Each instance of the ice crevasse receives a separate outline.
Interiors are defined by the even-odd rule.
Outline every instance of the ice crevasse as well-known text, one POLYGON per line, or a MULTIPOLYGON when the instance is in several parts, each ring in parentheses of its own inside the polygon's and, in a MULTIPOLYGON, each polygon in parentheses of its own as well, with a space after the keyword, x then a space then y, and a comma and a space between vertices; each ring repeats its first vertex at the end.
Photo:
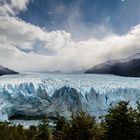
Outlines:
POLYGON ((33 77, 35 78, 25 78, 21 77, 16 79, 15 77, 10 80, 6 80, 0 79, 0 120, 9 120, 13 116, 19 115, 26 116, 31 116, 33 117, 46 115, 50 116, 54 116, 58 114, 68 117, 73 113, 78 112, 86 112, 93 116, 97 116, 102 115, 106 113, 110 105, 116 104, 120 100, 130 101, 130 105, 134 107, 136 106, 136 101, 140 100, 140 80, 133 78, 123 78, 110 76, 107 80, 106 76, 94 76, 93 78, 89 76, 83 77, 78 77, 79 81, 74 78, 63 76, 54 78, 53 76, 51 77, 40 78, 33 77))

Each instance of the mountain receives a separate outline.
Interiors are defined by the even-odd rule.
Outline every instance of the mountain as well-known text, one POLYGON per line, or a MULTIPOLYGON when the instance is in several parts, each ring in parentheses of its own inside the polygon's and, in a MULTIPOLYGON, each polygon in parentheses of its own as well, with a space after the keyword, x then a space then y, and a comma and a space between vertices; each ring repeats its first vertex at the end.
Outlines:
POLYGON ((121 59, 117 60, 110 60, 104 63, 99 64, 94 66, 86 71, 85 73, 102 74, 112 74, 122 76, 136 77, 140 77, 140 53, 136 53, 138 54, 135 54, 126 58, 121 59))
POLYGON ((8 74, 18 74, 18 72, 11 70, 0 65, 0 76, 8 74))

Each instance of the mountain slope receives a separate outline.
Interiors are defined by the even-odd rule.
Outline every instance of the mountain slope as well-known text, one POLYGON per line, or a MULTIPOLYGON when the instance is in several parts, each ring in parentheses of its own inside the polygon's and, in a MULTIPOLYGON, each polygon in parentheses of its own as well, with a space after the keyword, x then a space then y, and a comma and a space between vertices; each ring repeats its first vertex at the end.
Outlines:
POLYGON ((111 61, 108 61, 104 63, 102 63, 98 65, 96 65, 86 71, 85 73, 103 74, 113 74, 123 76, 138 77, 140 77, 140 53, 138 53, 136 54, 123 59, 111 61))
POLYGON ((18 72, 11 70, 0 65, 0 76, 8 74, 18 74, 18 72))

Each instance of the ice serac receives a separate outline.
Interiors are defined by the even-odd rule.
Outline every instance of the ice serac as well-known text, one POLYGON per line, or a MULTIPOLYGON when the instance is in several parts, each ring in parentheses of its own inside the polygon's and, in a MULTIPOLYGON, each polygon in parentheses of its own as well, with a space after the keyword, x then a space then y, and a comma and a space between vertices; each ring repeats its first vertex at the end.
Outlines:
POLYGON ((86 75, 78 76, 78 78, 73 75, 69 76, 63 75, 58 76, 60 77, 54 76, 49 77, 42 76, 45 78, 39 77, 29 77, 24 76, 12 77, 11 80, 7 77, 3 77, 3 79, 0 79, 0 120, 8 120, 12 118, 21 117, 38 117, 46 115, 50 116, 54 116, 58 114, 63 115, 68 118, 72 113, 79 112, 83 111, 95 116, 98 116, 106 113, 110 105, 116 103, 121 100, 131 101, 129 102, 134 108, 136 101, 140 99, 140 79, 136 78, 125 78, 114 76, 109 76, 101 75, 103 76, 95 75, 86 75))

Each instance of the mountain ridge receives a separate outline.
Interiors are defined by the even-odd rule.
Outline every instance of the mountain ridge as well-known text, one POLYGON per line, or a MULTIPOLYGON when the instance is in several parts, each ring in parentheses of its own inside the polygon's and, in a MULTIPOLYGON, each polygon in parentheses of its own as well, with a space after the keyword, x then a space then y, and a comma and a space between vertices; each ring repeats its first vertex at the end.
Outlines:
POLYGON ((92 67, 89 69, 85 71, 85 73, 96 74, 112 74, 121 76, 136 77, 140 77, 140 53, 137 53, 128 57, 116 60, 111 60, 104 62, 106 63, 101 63, 92 67))
POLYGON ((5 67, 4 68, 1 64, 0 67, 0 76, 8 74, 17 74, 19 73, 15 71, 5 67))

